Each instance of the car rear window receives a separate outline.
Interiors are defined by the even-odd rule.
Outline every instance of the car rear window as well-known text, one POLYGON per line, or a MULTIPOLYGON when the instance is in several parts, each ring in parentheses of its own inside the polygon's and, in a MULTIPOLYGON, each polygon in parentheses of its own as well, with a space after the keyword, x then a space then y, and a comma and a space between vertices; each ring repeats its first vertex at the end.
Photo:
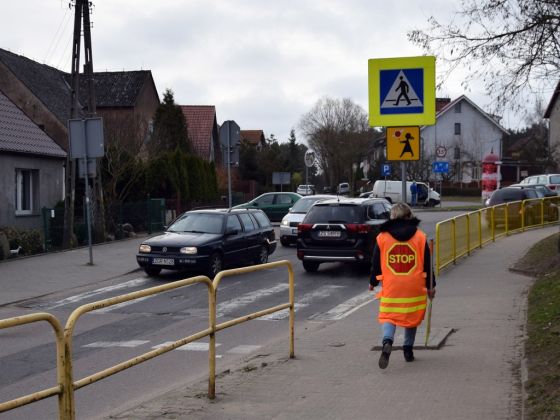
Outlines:
POLYGON ((363 214, 364 212, 362 207, 356 205, 342 204, 331 204, 327 205, 317 204, 311 208, 305 217, 303 223, 363 223, 363 214))
POLYGON ((550 178, 550 183, 553 184, 560 184, 560 175, 551 175, 550 178))
POLYGON ((538 198, 538 194, 536 192, 533 188, 517 189, 509 189, 505 188, 507 189, 498 190, 494 192, 490 200, 490 205, 496 205, 498 204, 516 201, 521 201, 527 199, 538 198))
POLYGON ((271 226, 270 222, 268 218, 263 212, 259 211, 260 212, 256 212, 252 213, 253 215, 256 219, 261 227, 267 227, 271 226))

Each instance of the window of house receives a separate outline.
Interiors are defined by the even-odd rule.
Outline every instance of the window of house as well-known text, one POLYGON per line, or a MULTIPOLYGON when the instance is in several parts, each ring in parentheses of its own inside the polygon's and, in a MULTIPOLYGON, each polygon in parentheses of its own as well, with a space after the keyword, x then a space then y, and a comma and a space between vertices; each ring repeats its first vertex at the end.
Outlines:
POLYGON ((25 215, 32 214, 34 209, 34 198, 38 185, 36 185, 37 179, 36 172, 38 171, 27 169, 16 169, 16 190, 15 188, 16 196, 16 215, 25 215))
POLYGON ((460 102, 456 104, 455 104, 454 108, 454 112, 457 113, 461 113, 461 102, 460 102))
POLYGON ((457 135, 461 134, 461 124, 459 123, 455 123, 454 126, 454 134, 457 135))

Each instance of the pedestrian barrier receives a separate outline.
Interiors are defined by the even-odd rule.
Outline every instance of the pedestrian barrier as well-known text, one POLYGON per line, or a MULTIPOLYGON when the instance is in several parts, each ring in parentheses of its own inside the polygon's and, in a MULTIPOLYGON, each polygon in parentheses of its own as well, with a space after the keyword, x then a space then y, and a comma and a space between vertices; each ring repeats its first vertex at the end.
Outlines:
POLYGON ((294 325, 295 321, 294 306, 295 297, 293 269, 289 261, 284 260, 260 265, 221 271, 212 282, 207 276, 198 276, 114 297, 83 305, 75 309, 70 315, 63 330, 60 322, 50 313, 38 313, 0 320, 0 329, 7 328, 44 320, 50 323, 55 331, 57 352, 57 386, 46 389, 12 400, 0 404, 0 413, 7 411, 56 395, 59 401, 59 418, 63 420, 75 420, 74 391, 194 341, 209 336, 209 367, 208 398, 215 399, 216 356, 215 349, 216 345, 215 336, 216 332, 241 323, 285 309, 289 309, 290 358, 294 358, 294 325), (203 283, 207 285, 209 310, 208 321, 208 328, 118 364, 75 381, 73 377, 72 348, 73 333, 78 319, 86 313, 136 299, 191 285, 197 283, 203 283), (216 300, 218 287, 223 278, 240 274, 275 268, 285 266, 288 270, 289 292, 289 302, 246 315, 216 325, 216 300))
POLYGON ((475 248, 480 248, 485 244, 500 237, 525 231, 526 229, 543 227, 552 224, 559 224, 560 196, 512 202, 485 208, 457 216, 443 221, 436 224, 436 275, 442 269, 451 264, 456 262, 458 258, 470 254, 475 248))

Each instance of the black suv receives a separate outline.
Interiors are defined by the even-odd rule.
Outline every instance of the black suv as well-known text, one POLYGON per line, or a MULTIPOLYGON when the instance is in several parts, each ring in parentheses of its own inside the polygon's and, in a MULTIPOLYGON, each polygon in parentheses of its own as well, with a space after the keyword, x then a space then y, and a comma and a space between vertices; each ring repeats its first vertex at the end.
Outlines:
POLYGON ((148 239, 141 244, 136 258, 138 263, 148 275, 158 275, 162 269, 177 270, 190 270, 207 274, 211 279, 224 267, 237 265, 267 263, 269 255, 276 250, 275 231, 265 213, 260 210, 244 209, 229 210, 225 209, 187 211, 178 217, 167 229, 165 233, 148 239))
POLYGON ((340 198, 322 201, 316 204, 309 210, 301 224, 298 225, 297 251, 297 258, 302 260, 304 269, 309 272, 316 272, 321 262, 348 262, 370 264, 375 239, 379 231, 379 226, 389 218, 391 205, 388 201, 382 198, 358 198, 350 199, 340 198))

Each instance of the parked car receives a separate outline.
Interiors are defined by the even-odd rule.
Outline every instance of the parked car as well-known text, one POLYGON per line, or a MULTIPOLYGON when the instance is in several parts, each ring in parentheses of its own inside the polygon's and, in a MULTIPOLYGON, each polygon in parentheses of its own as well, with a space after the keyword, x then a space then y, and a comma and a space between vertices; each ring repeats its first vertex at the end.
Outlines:
POLYGON ((303 184, 298 186, 296 192, 301 195, 304 196, 311 195, 315 194, 315 186, 310 184, 303 184))
POLYGON ((356 198, 338 198, 317 202, 311 207, 302 222, 298 226, 297 249, 297 257, 302 261, 304 269, 309 272, 314 272, 318 270, 320 264, 326 262, 349 262, 370 265, 375 238, 379 232, 379 226, 389 218, 391 205, 387 200, 380 198, 368 198, 364 199, 356 198))
POLYGON ((534 188, 536 191, 540 199, 541 198, 550 197, 554 197, 558 196, 558 193, 543 184, 513 184, 515 185, 510 185, 510 187, 517 187, 534 188))
POLYGON ((350 190, 350 188, 349 183, 345 182, 341 183, 340 183, 337 188, 337 194, 341 195, 345 195, 349 194, 350 190))
POLYGON ((541 184, 545 185, 552 190, 558 193, 560 192, 560 174, 543 174, 541 175, 535 175, 529 176, 524 179, 519 183, 523 185, 527 184, 529 185, 536 184, 541 184))
POLYGON ((242 208, 257 208, 265 212, 265 213, 271 221, 280 222, 284 216, 288 213, 289 209, 303 196, 292 192, 273 192, 269 193, 265 193, 246 203, 232 207, 235 209, 242 208))
POLYGON ((317 202, 322 200, 336 198, 334 195, 315 195, 304 197, 297 201, 287 214, 283 218, 280 225, 280 243, 284 246, 288 246, 292 243, 295 243, 297 239, 297 228, 304 218, 309 209, 317 202))
POLYGON ((158 275, 162 269, 195 271, 206 274, 212 278, 225 267, 236 265, 267 263, 269 255, 276 250, 275 231, 265 213, 259 210, 245 210, 211 209, 190 211, 182 214, 167 228, 166 232, 148 239, 141 244, 136 258, 139 265, 149 275, 158 275))
MULTIPOLYGON (((541 204, 542 200, 534 200, 540 198, 536 189, 529 186, 512 186, 502 188, 493 192, 488 202, 489 207, 507 203, 519 202, 519 205, 509 205, 507 211, 507 221, 508 225, 514 228, 521 227, 521 221, 523 217, 524 225, 529 226, 541 222, 541 204), (525 200, 530 200, 525 202, 523 206, 520 203, 525 200)), ((544 200, 544 222, 558 220, 558 205, 550 200, 544 200)), ((494 210, 494 225, 505 225, 506 221, 506 208, 503 206, 494 210)), ((491 212, 486 212, 487 221, 490 222, 491 218, 491 212)))

